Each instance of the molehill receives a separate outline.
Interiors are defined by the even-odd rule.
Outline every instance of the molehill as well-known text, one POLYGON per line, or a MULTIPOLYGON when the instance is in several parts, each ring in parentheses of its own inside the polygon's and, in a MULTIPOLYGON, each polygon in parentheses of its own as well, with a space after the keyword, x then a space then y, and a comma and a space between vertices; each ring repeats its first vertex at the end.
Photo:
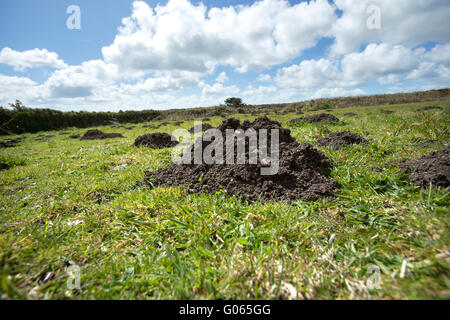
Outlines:
POLYGON ((146 134, 137 138, 134 143, 134 145, 138 147, 141 146, 145 146, 151 148, 157 149, 168 148, 176 146, 178 143, 175 138, 174 138, 170 135, 166 133, 161 133, 157 132, 159 133, 146 134))
MULTIPOLYGON (((248 121, 241 122, 237 119, 231 118, 226 120, 217 128, 224 139, 217 145, 223 150, 224 158, 226 159, 227 144, 234 144, 230 147, 235 148, 234 157, 234 164, 219 163, 209 164, 196 164, 174 163, 155 172, 145 172, 145 180, 155 185, 179 185, 186 186, 190 192, 195 193, 209 192, 213 194, 220 191, 225 191, 229 194, 233 194, 248 200, 258 200, 265 201, 272 200, 289 201, 299 199, 307 201, 329 196, 338 191, 336 181, 329 177, 332 167, 331 163, 321 151, 306 143, 299 143, 290 135, 290 130, 281 127, 280 123, 269 119, 265 117, 256 119, 252 124, 248 121), (249 164, 249 140, 247 139, 245 146, 245 164, 236 164, 237 147, 234 140, 226 141, 226 129, 243 130, 253 129, 259 134, 261 129, 267 129, 268 151, 270 155, 272 151, 271 137, 272 129, 279 129, 279 169, 274 175, 261 175, 261 169, 271 165, 259 156, 257 164, 249 164)), ((195 147, 200 147, 203 152, 213 141, 205 141, 199 137, 184 153, 193 156, 195 147)))

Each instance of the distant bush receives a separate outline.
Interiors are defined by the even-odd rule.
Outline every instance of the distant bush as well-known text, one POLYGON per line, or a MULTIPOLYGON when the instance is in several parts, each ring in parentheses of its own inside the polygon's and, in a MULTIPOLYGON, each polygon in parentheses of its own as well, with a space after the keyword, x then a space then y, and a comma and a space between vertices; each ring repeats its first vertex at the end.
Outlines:
POLYGON ((238 108, 244 105, 242 100, 241 98, 233 97, 229 97, 231 98, 227 98, 225 101, 226 106, 236 108, 238 108))
POLYGON ((73 127, 84 128, 101 125, 107 125, 114 122, 121 123, 139 123, 154 120, 160 113, 160 111, 149 110, 139 111, 101 112, 87 112, 83 111, 77 112, 65 112, 49 109, 35 109, 24 107, 19 100, 14 104, 10 104, 11 110, 0 106, 0 135, 11 134, 18 134, 28 132, 33 133, 41 131, 45 131, 58 130, 69 127, 73 127))

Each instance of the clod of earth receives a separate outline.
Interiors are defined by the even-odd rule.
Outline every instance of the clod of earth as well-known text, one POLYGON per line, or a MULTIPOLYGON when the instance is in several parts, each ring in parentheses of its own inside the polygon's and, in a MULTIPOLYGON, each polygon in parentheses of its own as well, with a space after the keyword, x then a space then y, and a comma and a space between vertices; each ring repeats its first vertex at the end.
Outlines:
POLYGON ((203 132, 213 128, 214 127, 207 123, 202 123, 204 124, 196 125, 189 130, 190 133, 193 133, 197 131, 199 132, 201 131, 203 132))
POLYGON ((76 139, 80 138, 80 135, 78 134, 74 135, 72 135, 68 137, 72 139, 76 139))
POLYGON ((422 107, 416 110, 418 112, 433 110, 442 110, 442 107, 438 106, 426 106, 422 107))
POLYGON ((326 122, 332 123, 341 121, 337 118, 337 117, 331 114, 324 113, 318 114, 317 114, 309 116, 306 116, 302 118, 299 118, 301 121, 313 123, 326 122))
POLYGON ((331 146, 333 149, 338 150, 347 145, 356 144, 368 143, 368 140, 357 134, 347 131, 343 131, 341 132, 332 132, 329 136, 318 139, 318 144, 321 146, 331 146))
POLYGON ((137 138, 134 143, 134 145, 138 147, 141 146, 148 146, 146 147, 157 149, 168 148, 176 146, 178 143, 174 137, 166 133, 153 133, 151 134, 146 134, 137 138))
POLYGON ((11 139, 4 141, 0 141, 0 149, 5 148, 9 148, 16 147, 17 144, 23 141, 23 138, 14 138, 16 139, 11 139))
MULTIPOLYGON (((174 163, 155 172, 145 172, 145 180, 155 185, 182 185, 188 187, 189 191, 195 193, 207 192, 212 194, 223 191, 242 197, 242 199, 267 201, 272 200, 288 201, 299 199, 308 201, 332 195, 338 191, 336 181, 329 177, 333 165, 323 153, 307 143, 298 143, 291 135, 290 130, 281 127, 280 123, 264 117, 256 119, 252 124, 248 121, 241 122, 237 119, 232 118, 226 120, 217 128, 222 135, 223 141, 219 146, 223 151, 224 159, 226 158, 228 144, 237 151, 237 147, 234 140, 228 142, 225 134, 227 129, 242 130, 254 129, 259 134, 261 129, 266 129, 268 133, 268 143, 271 139, 272 129, 279 129, 279 171, 272 175, 261 175, 261 168, 271 166, 259 156, 257 164, 249 164, 250 149, 248 138, 245 144, 245 164, 236 164, 237 153, 234 152, 234 164, 222 164, 218 163, 210 164, 190 164, 174 163)), ((196 147, 203 151, 213 142, 203 140, 199 138, 186 150, 185 155, 193 155, 196 147)), ((268 148, 270 154, 272 147, 270 142, 268 148)))
POLYGON ((123 138, 123 135, 119 133, 105 133, 99 130, 88 130, 81 138, 81 140, 87 140, 104 139, 120 137, 123 138))
POLYGON ((395 111, 387 110, 381 110, 380 113, 383 114, 393 114, 394 112, 395 111))
POLYGON ((409 160, 401 165, 401 169, 405 172, 410 174, 410 180, 415 184, 427 188, 430 186, 430 182, 433 186, 444 187, 449 187, 450 183, 450 147, 446 146, 440 152, 432 152, 429 154, 416 159, 409 160))
POLYGON ((10 165, 8 163, 0 162, 0 170, 6 170, 10 168, 10 165))

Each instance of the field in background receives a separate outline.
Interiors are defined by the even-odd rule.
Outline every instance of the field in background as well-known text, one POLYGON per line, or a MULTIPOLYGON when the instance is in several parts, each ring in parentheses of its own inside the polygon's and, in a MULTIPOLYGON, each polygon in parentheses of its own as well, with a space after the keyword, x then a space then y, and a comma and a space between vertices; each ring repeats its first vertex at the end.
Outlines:
MULTIPOLYGON (((121 132, 126 138, 88 141, 73 140, 57 131, 21 135, 27 138, 15 148, 0 149, 0 160, 11 165, 10 169, 0 171, 0 293, 7 298, 38 299, 293 299, 393 299, 450 298, 449 193, 441 189, 424 190, 411 184, 405 174, 401 174, 395 160, 417 157, 442 148, 449 141, 450 103, 450 99, 417 103, 333 109, 333 114, 345 122, 340 124, 306 124, 290 126, 288 120, 300 117, 294 113, 298 106, 284 106, 275 113, 258 110, 253 114, 209 115, 213 126, 219 125, 225 116, 252 120, 262 113, 290 128, 295 139, 317 145, 316 139, 334 131, 350 130, 372 140, 371 144, 348 146, 338 151, 318 146, 335 164, 332 177, 338 181, 341 194, 330 199, 311 202, 277 203, 247 203, 225 193, 193 195, 183 188, 153 188, 143 183, 144 170, 153 170, 171 163, 171 149, 156 150, 132 147, 135 137, 152 132, 172 132, 176 127, 171 124, 154 130, 138 126, 131 130, 108 126, 94 127, 106 132, 121 132), (81 271, 81 290, 67 289, 67 266, 77 264, 81 271), (446 108, 418 113, 416 109, 426 105, 438 105, 446 108), (39 134, 54 135, 46 141, 34 140, 39 134), (369 286, 379 277, 379 289, 369 286), (393 110, 394 114, 380 114, 380 110, 393 110), (357 117, 344 117, 347 112, 357 113, 357 117), (437 142, 423 147, 430 139, 437 142)), ((74 128, 63 130, 75 134, 82 134, 87 130, 74 128)), ((180 127, 190 129, 194 121, 185 121, 180 127)))

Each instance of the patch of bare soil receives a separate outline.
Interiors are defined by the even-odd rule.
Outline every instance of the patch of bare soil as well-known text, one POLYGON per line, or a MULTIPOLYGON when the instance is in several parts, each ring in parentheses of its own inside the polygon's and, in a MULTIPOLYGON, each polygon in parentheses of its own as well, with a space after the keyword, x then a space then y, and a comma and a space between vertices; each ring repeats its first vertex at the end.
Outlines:
POLYGON ((393 114, 394 112, 395 111, 387 110, 381 110, 380 113, 383 114, 393 114))
POLYGON ((143 146, 156 149, 168 148, 176 146, 178 143, 175 138, 174 138, 170 135, 166 133, 153 133, 151 134, 146 134, 137 138, 134 143, 134 145, 138 147, 143 146))
MULTIPOLYGON (((187 187, 190 192, 197 193, 206 192, 214 194, 223 190, 230 194, 236 195, 244 199, 265 201, 274 200, 288 201, 299 199, 307 201, 329 196, 338 191, 336 181, 329 177, 333 165, 323 153, 307 143, 298 143, 291 135, 289 130, 281 127, 279 122, 264 117, 256 119, 253 123, 246 121, 242 123, 237 119, 232 118, 225 120, 217 129, 222 133, 223 141, 217 146, 223 150, 224 159, 227 158, 227 145, 235 149, 234 156, 234 164, 217 163, 211 164, 188 164, 174 163, 155 172, 145 172, 145 180, 155 185, 182 185, 187 187), (245 164, 237 164, 237 147, 234 140, 227 141, 225 133, 227 129, 238 129, 247 130, 251 128, 258 133, 263 129, 267 129, 269 142, 268 151, 269 156, 272 148, 271 141, 271 129, 279 129, 279 170, 272 175, 261 175, 261 168, 270 167, 272 162, 266 158, 258 157, 257 164, 249 164, 249 155, 258 150, 250 150, 248 138, 245 145, 245 164)), ((203 151, 215 141, 204 141, 200 138, 186 150, 185 155, 193 156, 196 146, 203 151)))
POLYGON ((16 138, 12 139, 9 139, 5 141, 0 141, 0 149, 5 148, 9 148, 16 147, 18 143, 22 142, 23 140, 23 138, 16 138))
POLYGON ((197 125, 193 127, 189 130, 190 133, 194 133, 196 131, 200 131, 204 132, 205 131, 213 128, 214 127, 207 123, 204 123, 200 125, 197 125))
POLYGON ((10 168, 10 165, 6 163, 2 162, 0 162, 0 170, 6 170, 10 168))
POLYGON ((341 121, 337 118, 337 117, 331 114, 325 113, 320 113, 322 114, 317 114, 300 118, 299 119, 305 122, 315 123, 326 122, 332 123, 341 121))
POLYGON ((430 182, 434 186, 445 187, 449 187, 450 183, 450 147, 446 146, 440 152, 432 152, 429 154, 416 159, 408 160, 404 162, 401 166, 402 171, 410 174, 410 180, 415 184, 427 188, 430 186, 430 182))
POLYGON ((433 110, 442 110, 443 108, 439 106, 426 106, 422 107, 416 110, 418 112, 433 110))
POLYGON ((95 129, 96 130, 88 130, 81 138, 81 140, 91 140, 102 139, 115 138, 119 137, 121 138, 125 137, 122 134, 118 133, 105 133, 99 130, 95 129))
POLYGON ((325 137, 318 139, 318 144, 321 146, 331 146, 333 149, 338 150, 347 145, 356 144, 368 143, 368 140, 357 134, 352 132, 346 131, 340 132, 334 132, 330 133, 327 137, 325 137))
POLYGON ((72 139, 76 139, 80 138, 80 135, 78 134, 74 135, 72 135, 68 137, 72 139))

